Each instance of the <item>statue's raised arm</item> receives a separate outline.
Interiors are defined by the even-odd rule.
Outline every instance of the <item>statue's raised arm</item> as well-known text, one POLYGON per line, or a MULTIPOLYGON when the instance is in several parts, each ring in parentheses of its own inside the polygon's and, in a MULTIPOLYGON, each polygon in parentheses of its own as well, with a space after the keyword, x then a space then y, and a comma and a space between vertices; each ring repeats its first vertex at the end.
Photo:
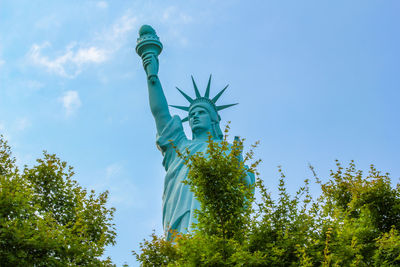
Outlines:
POLYGON ((153 28, 148 25, 143 25, 139 32, 140 37, 139 37, 137 42, 136 51, 142 59, 147 78, 150 108, 156 123, 157 133, 160 134, 168 122, 171 118, 167 101, 162 88, 158 75, 159 63, 158 56, 162 50, 162 45, 153 28))

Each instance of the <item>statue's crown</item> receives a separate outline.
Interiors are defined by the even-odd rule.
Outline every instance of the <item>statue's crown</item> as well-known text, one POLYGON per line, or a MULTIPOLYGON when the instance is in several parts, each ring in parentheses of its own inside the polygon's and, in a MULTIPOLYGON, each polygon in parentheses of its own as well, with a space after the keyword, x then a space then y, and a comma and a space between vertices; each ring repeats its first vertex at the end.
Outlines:
MULTIPOLYGON (((215 96, 211 99, 209 97, 210 92, 211 78, 211 74, 208 81, 208 83, 204 96, 201 96, 197 86, 194 80, 193 76, 191 76, 195 93, 196 97, 195 99, 192 98, 185 93, 177 87, 176 88, 188 101, 191 104, 188 106, 183 106, 169 105, 172 107, 180 109, 186 111, 190 111, 191 107, 199 103, 205 103, 210 105, 218 115, 218 111, 222 110, 227 108, 238 104, 239 103, 217 106, 216 103, 217 101, 227 88, 229 86, 227 85, 215 96)), ((187 116, 181 121, 184 122, 189 120, 188 116, 187 116)))

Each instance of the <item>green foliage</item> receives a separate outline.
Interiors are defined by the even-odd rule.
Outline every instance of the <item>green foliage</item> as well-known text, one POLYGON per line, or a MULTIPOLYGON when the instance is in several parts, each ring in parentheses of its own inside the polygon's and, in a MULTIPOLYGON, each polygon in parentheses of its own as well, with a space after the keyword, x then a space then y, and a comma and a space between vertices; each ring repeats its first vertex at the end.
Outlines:
POLYGON ((149 251, 146 253, 138 254, 133 252, 137 259, 141 262, 143 266, 166 266, 171 263, 175 262, 178 259, 177 250, 173 243, 168 241, 164 238, 160 238, 153 233, 151 236, 153 238, 149 241, 145 240, 143 244, 140 244, 140 249, 149 251))
POLYGON ((398 231, 393 227, 389 232, 384 234, 376 240, 377 245, 378 249, 375 251, 374 258, 374 266, 400 266, 400 237, 398 231))
POLYGON ((72 178, 74 174, 72 168, 55 156, 45 152, 43 158, 37 160, 37 165, 32 168, 25 167, 22 172, 17 168, 9 147, 2 137, 0 137, 0 261, 2 266, 112 266, 110 259, 102 260, 98 258, 103 254, 105 246, 115 243, 115 231, 112 222, 114 209, 106 207, 108 192, 101 193, 97 196, 93 190, 89 194, 76 183, 72 178))
POLYGON ((196 226, 198 231, 207 235, 216 236, 224 239, 233 239, 243 243, 248 226, 250 222, 251 206, 254 196, 253 189, 246 180, 247 175, 247 171, 254 171, 245 167, 244 162, 241 158, 241 154, 243 147, 242 141, 235 140, 232 146, 227 142, 226 137, 220 142, 214 142, 210 135, 208 141, 208 148, 206 152, 207 156, 202 153, 197 153, 190 156, 190 152, 183 154, 177 150, 178 155, 184 159, 189 169, 188 178, 184 181, 191 189, 200 203, 201 209, 197 211, 198 222, 196 226))
POLYGON ((236 141, 230 146, 225 139, 221 142, 217 142, 209 138, 207 155, 178 152, 190 169, 187 182, 201 204, 201 210, 197 212, 198 221, 193 232, 185 235, 175 234, 172 242, 153 234, 152 239, 141 244, 140 253, 134 252, 138 261, 145 266, 374 266, 400 266, 400 237, 398 231, 400 227, 400 184, 395 189, 391 186, 388 174, 382 174, 372 166, 366 177, 361 171, 357 170, 353 161, 344 169, 337 160, 337 170, 331 172, 329 181, 323 183, 310 166, 316 183, 320 185, 322 193, 316 200, 312 198, 309 188, 309 180, 305 180, 304 184, 293 197, 288 194, 285 184, 285 176, 280 167, 278 170, 280 174, 277 199, 273 199, 256 170, 258 160, 248 168, 243 164, 254 156, 251 149, 242 161, 241 154, 243 146, 242 141, 236 141), (248 170, 257 175, 256 186, 261 200, 255 204, 253 189, 244 179, 248 170))

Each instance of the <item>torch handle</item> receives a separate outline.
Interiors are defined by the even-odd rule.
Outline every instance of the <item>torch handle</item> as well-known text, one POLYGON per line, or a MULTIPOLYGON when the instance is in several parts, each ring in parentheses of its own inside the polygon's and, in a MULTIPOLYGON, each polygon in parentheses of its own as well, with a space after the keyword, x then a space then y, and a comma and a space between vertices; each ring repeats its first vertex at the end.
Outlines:
POLYGON ((142 54, 142 59, 143 61, 146 60, 145 64, 144 62, 144 66, 147 76, 148 80, 149 79, 154 76, 156 76, 158 75, 159 65, 157 54, 152 51, 149 51, 142 54))

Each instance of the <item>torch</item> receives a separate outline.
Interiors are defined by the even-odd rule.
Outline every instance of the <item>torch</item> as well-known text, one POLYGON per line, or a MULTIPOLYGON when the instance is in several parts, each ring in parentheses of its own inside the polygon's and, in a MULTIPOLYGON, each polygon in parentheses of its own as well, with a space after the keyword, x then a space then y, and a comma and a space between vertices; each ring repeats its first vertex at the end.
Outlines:
MULTIPOLYGON (((155 31, 151 26, 147 25, 144 25, 140 28, 139 33, 139 37, 137 40, 136 51, 139 56, 143 59, 146 55, 151 54, 152 54, 157 58, 158 56, 161 52, 163 47, 161 42, 159 41, 159 37, 157 36, 155 31)), ((148 79, 149 79, 153 76, 157 76, 157 73, 151 73, 155 70, 147 65, 146 67, 146 71, 148 79)))

